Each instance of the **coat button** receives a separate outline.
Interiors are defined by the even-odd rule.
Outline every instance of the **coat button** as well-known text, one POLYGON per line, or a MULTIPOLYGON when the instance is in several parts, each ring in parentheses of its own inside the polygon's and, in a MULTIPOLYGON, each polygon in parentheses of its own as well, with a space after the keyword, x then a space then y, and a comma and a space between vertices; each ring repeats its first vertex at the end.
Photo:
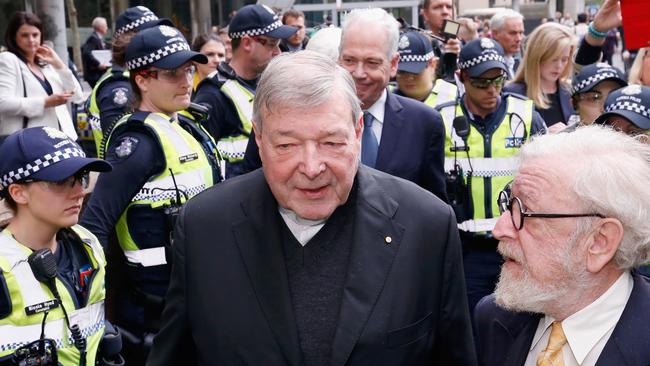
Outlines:
POLYGON ((385 239, 386 244, 390 244, 392 242, 392 238, 390 236, 386 236, 385 239))

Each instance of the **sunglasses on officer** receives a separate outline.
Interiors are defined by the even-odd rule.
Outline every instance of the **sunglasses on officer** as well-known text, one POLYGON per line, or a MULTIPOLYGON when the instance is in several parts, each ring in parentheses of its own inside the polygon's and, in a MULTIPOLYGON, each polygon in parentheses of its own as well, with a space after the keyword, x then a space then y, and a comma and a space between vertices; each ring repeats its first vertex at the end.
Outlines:
POLYGON ((593 217, 606 218, 602 215, 597 213, 539 213, 528 211, 524 206, 519 198, 513 195, 512 196, 511 181, 499 194, 497 203, 501 216, 506 212, 510 214, 511 221, 513 225, 517 230, 521 230, 524 225, 524 218, 528 217, 533 218, 563 218, 586 217, 593 217))
POLYGON ((474 78, 470 77, 469 80, 472 87, 479 89, 486 89, 493 85, 496 88, 501 88, 506 80, 506 75, 502 74, 498 76, 493 78, 486 78, 476 77, 474 78))
POLYGON ((594 104, 603 105, 605 101, 605 97, 601 92, 597 91, 588 91, 590 92, 581 93, 574 96, 574 98, 578 101, 582 101, 587 103, 594 104))
POLYGON ((146 78, 151 78, 171 83, 176 82, 183 81, 184 79, 189 80, 193 79, 196 68, 194 65, 188 65, 182 68, 172 69, 152 69, 140 70, 136 74, 146 78))
POLYGON ((32 179, 26 179, 19 183, 39 183, 43 187, 49 191, 55 193, 61 193, 65 192, 70 189, 74 188, 78 182, 85 191, 89 186, 89 171, 79 171, 73 175, 64 179, 57 181, 47 181, 32 179))

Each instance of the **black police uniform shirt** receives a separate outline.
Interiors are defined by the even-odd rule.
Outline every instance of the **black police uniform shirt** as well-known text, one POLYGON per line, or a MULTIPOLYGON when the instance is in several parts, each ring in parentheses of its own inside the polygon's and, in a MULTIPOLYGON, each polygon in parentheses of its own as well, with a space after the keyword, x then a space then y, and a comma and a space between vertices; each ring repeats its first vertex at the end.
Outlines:
MULTIPOLYGON (((113 77, 108 80, 104 81, 100 87, 96 95, 96 102, 100 111, 100 122, 103 133, 106 134, 108 129, 116 120, 127 112, 127 108, 131 97, 131 89, 129 81, 123 78, 115 78, 113 77)), ((120 73, 124 70, 114 66, 113 73, 120 73)))
POLYGON ((165 163, 162 149, 152 133, 141 126, 132 126, 128 128, 120 129, 111 137, 105 159, 113 165, 113 171, 101 174, 79 222, 95 235, 106 251, 108 245, 108 240, 114 230, 118 220, 131 201, 148 179, 162 171, 165 163))
MULTIPOLYGON (((236 108, 233 102, 220 90, 218 85, 206 78, 197 86, 197 90, 193 97, 193 102, 210 107, 209 117, 204 126, 211 135, 217 141, 224 137, 241 134, 242 132, 242 125, 236 108)), ((226 63, 221 63, 216 70, 223 79, 234 76, 238 82, 254 93, 257 86, 257 80, 245 80, 235 75, 234 70, 226 63)))
MULTIPOLYGON (((498 99, 498 105, 494 112, 483 117, 482 117, 469 113, 463 102, 461 105, 464 115, 468 117, 468 121, 484 136, 491 135, 496 131, 503 120, 506 113, 507 103, 504 102, 504 97, 508 94, 502 94, 498 99)), ((547 128, 544 120, 537 111, 533 110, 531 125, 531 129, 528 136, 543 133, 545 133, 547 128)))

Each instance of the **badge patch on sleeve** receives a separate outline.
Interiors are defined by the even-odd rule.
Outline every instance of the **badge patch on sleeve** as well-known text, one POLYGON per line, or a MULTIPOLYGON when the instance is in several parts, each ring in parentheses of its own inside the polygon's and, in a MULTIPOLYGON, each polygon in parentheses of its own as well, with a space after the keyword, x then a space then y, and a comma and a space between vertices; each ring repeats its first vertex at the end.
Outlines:
POLYGON ((128 101, 128 90, 125 88, 116 88, 114 89, 113 90, 113 102, 117 105, 121 106, 125 105, 128 101))
POLYGON ((138 138, 127 136, 121 139, 118 145, 115 149, 116 156, 119 158, 125 158, 131 155, 135 150, 139 142, 138 138))

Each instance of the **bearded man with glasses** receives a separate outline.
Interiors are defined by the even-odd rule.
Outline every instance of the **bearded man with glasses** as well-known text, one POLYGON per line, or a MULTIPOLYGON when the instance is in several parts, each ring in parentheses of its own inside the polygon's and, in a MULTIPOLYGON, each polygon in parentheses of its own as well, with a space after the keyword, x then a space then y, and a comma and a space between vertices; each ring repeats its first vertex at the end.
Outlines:
POLYGON ((534 109, 533 102, 525 97, 515 94, 502 93, 502 87, 508 76, 508 68, 505 62, 503 49, 500 44, 490 39, 478 39, 468 43, 460 52, 459 63, 462 95, 456 100, 438 106, 445 125, 445 168, 449 200, 456 214, 464 251, 464 265, 470 311, 481 298, 493 292, 502 260, 496 251, 497 243, 491 234, 498 213, 497 198, 499 193, 512 178, 514 168, 513 157, 522 145, 531 135, 545 133, 546 127, 542 118, 534 109))
POLYGON ((650 175, 650 146, 638 139, 602 126, 593 125, 579 128, 573 132, 537 137, 521 149, 517 177, 500 195, 497 203, 502 213, 492 232, 499 241, 498 250, 505 259, 495 293, 481 300, 476 307, 475 314, 477 347, 481 365, 539 366, 550 365, 645 365, 650 359, 650 338, 648 332, 650 293, 650 280, 636 270, 650 259, 650 197, 647 186, 650 175))

